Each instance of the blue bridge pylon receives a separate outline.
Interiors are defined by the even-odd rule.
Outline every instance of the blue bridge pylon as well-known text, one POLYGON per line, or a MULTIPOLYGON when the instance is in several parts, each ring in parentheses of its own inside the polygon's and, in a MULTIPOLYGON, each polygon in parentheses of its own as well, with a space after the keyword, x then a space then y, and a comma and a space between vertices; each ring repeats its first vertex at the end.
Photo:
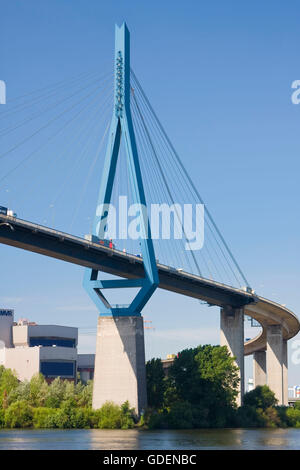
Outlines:
POLYGON ((154 250, 146 207, 146 202, 131 112, 130 105, 130 34, 125 22, 119 28, 116 24, 115 35, 115 60, 114 69, 115 73, 114 86, 114 105, 103 171, 95 217, 93 226, 92 235, 96 240, 105 238, 109 208, 120 148, 121 139, 123 136, 127 157, 128 170, 133 198, 133 202, 141 207, 140 214, 140 244, 145 276, 138 279, 124 279, 102 280, 98 279, 99 270, 86 268, 83 285, 98 308, 100 316, 140 316, 143 308, 152 295, 159 284, 159 281, 154 250), (140 287, 139 291, 129 306, 119 307, 113 306, 103 294, 103 290, 117 288, 133 288, 140 287))

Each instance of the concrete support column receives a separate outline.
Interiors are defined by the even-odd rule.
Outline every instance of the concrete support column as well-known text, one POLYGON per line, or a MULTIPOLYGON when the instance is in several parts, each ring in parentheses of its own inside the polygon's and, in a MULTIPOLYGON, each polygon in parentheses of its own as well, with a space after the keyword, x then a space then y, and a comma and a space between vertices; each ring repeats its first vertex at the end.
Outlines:
POLYGON ((98 321, 95 366, 93 396, 93 408, 98 409, 108 400, 120 405, 128 400, 131 407, 135 408, 138 415, 146 408, 147 403, 146 382, 145 359, 143 318, 134 316, 106 317, 99 316, 98 321))
POLYGON ((235 362, 239 369, 239 375, 240 379, 239 392, 237 399, 237 403, 240 407, 242 403, 244 392, 244 313, 243 309, 237 309, 230 307, 225 307, 221 309, 221 329, 220 346, 227 346, 231 356, 235 357, 235 362))
POLYGON ((282 344, 283 350, 283 405, 288 406, 288 351, 287 340, 283 340, 283 346, 282 344))
POLYGON ((287 341, 284 340, 282 334, 282 325, 269 325, 267 328, 267 383, 270 388, 275 394, 279 405, 287 403, 288 386, 287 383, 287 341))
POLYGON ((266 370, 266 351, 255 351, 253 355, 253 369, 254 383, 254 387, 266 385, 267 381, 266 370))

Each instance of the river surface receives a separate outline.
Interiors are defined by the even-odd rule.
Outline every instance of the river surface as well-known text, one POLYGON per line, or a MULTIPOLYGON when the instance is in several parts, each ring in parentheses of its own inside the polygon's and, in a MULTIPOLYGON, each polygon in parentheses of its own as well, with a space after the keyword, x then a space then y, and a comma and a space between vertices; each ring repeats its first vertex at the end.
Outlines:
POLYGON ((122 449, 133 450, 137 449, 154 450, 198 449, 209 450, 219 449, 256 450, 267 449, 300 450, 300 429, 229 429, 207 430, 164 430, 154 431, 132 430, 26 430, 0 430, 0 450, 6 449, 75 450, 115 450, 122 449))

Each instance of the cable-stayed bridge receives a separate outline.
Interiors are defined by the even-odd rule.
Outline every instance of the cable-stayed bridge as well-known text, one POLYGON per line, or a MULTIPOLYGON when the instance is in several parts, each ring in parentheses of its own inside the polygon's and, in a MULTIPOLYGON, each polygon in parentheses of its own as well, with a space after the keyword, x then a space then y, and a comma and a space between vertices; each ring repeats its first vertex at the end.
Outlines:
MULTIPOLYGON (((296 335, 300 328, 298 318, 285 307, 258 296, 254 292, 206 206, 202 215, 205 237, 203 246, 197 250, 192 249, 191 235, 197 236, 192 221, 185 218, 181 207, 205 204, 152 107, 130 65, 129 33, 125 24, 116 29, 116 36, 113 92, 110 88, 111 73, 99 78, 92 74, 83 74, 70 82, 67 96, 60 95, 66 84, 58 83, 53 87, 24 98, 0 117, 5 121, 0 138, 8 138, 0 158, 9 162, 0 180, 1 184, 21 171, 27 172, 37 155, 44 153, 47 146, 54 145, 55 151, 50 160, 49 175, 61 171, 63 175, 62 186, 55 189, 50 206, 54 207, 69 183, 76 183, 76 168, 80 176, 81 163, 88 154, 93 156, 84 183, 78 186, 80 194, 76 207, 71 207, 70 230, 60 230, 5 214, 0 214, 0 242, 86 267, 83 285, 99 310, 93 405, 97 407, 109 399, 121 403, 128 399, 138 412, 146 407, 144 338, 141 311, 157 287, 202 300, 208 304, 221 306, 221 344, 226 345, 240 369, 240 403, 243 395, 244 379, 244 355, 254 354, 256 386, 267 382, 275 392, 280 403, 287 404, 287 340, 296 335), (148 208, 152 205, 172 207, 168 220, 173 231, 180 229, 181 237, 152 236, 148 215, 140 211, 136 226, 139 237, 113 236, 113 245, 101 246, 98 241, 109 239, 110 214, 111 207, 120 209, 120 198, 125 196, 129 207, 136 205, 148 208), (89 229, 90 241, 81 236, 70 235, 75 222, 90 194, 96 173, 96 185, 99 177, 96 170, 99 159, 103 161, 101 171, 101 181, 95 218, 89 229), (135 295, 129 305, 112 304, 105 295, 106 289, 135 289, 135 295), (257 337, 244 343, 244 314, 258 320, 263 330, 257 337), (98 279, 102 271, 118 277, 108 280, 98 279), (15 122, 14 116, 23 112, 24 116, 15 122), (83 78, 88 81, 86 86, 80 85, 83 78), (13 155, 18 155, 18 159, 10 163, 13 155), (17 133, 18 139, 8 140, 17 133), (90 127, 80 125, 88 121, 90 127), (39 120, 47 114, 47 120, 39 120), (106 145, 105 158, 102 152, 106 145)), ((47 162, 38 163, 44 172, 47 162)))

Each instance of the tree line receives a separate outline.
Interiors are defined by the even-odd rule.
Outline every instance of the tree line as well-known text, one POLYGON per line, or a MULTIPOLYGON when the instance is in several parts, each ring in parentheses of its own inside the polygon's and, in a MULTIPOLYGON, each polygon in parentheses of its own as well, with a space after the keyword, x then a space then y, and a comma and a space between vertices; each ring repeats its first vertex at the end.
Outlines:
POLYGON ((128 429, 134 427, 135 423, 134 411, 126 401, 121 407, 111 402, 105 403, 99 410, 92 410, 92 392, 93 384, 91 380, 86 385, 79 381, 77 385, 67 380, 63 380, 58 377, 48 384, 42 374, 34 375, 30 381, 19 382, 12 370, 0 366, 0 428, 88 428, 111 429, 128 429))
POLYGON ((129 429, 138 426, 147 429, 183 429, 206 428, 247 427, 300 427, 300 402, 293 407, 278 406, 274 393, 266 386, 257 387, 244 395, 243 406, 238 407, 236 403, 239 381, 238 369, 225 346, 215 346, 207 345, 183 350, 175 358, 166 376, 161 359, 152 359, 146 363, 148 407, 139 419, 127 401, 120 406, 108 401, 98 410, 92 409, 92 395, 93 381, 75 383, 57 378, 48 384, 42 374, 37 374, 29 381, 20 382, 12 371, 0 365, 0 428, 88 428, 111 429, 129 429))
POLYGON ((300 403, 296 403, 294 407, 279 406, 274 394, 267 385, 257 387, 244 395, 243 406, 238 407, 236 403, 239 381, 238 369, 226 346, 216 346, 206 345, 183 350, 175 357, 173 365, 169 369, 166 377, 160 359, 153 359, 146 364, 147 378, 148 409, 145 418, 145 422, 149 428, 163 428, 176 429, 242 427, 300 427, 300 403))

